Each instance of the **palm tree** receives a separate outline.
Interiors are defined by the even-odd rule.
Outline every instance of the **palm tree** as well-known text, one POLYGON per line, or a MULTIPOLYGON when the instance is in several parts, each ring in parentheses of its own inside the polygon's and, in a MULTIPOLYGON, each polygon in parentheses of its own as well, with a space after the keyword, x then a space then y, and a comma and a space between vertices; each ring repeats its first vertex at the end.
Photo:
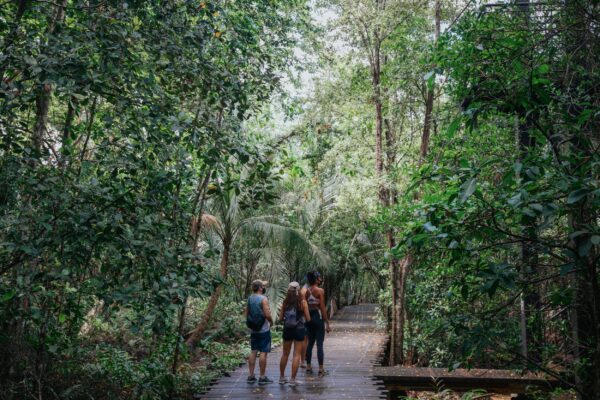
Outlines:
POLYGON ((283 247, 299 249, 319 260, 319 263, 324 264, 328 262, 328 257, 323 251, 306 239, 302 232, 284 225, 274 216, 245 216, 241 209, 238 196, 232 191, 223 192, 212 205, 216 215, 202 214, 200 225, 205 232, 216 234, 222 246, 220 265, 220 280, 210 298, 208 304, 200 321, 187 338, 186 344, 191 347, 195 345, 209 326, 211 320, 223 290, 225 282, 228 276, 228 270, 232 247, 236 241, 247 235, 260 235, 264 240, 283 247))

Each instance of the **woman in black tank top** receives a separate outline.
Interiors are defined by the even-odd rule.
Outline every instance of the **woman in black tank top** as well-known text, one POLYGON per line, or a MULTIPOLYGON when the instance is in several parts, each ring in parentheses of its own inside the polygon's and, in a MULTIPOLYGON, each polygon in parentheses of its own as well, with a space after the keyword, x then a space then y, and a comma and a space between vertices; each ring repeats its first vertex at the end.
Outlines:
POLYGON ((312 368, 311 364, 312 358, 312 352, 315 342, 317 346, 317 356, 319 364, 319 376, 323 376, 327 373, 324 369, 324 346, 325 331, 330 332, 330 328, 327 314, 325 306, 325 292, 317 286, 322 282, 319 272, 312 272, 307 275, 309 286, 306 292, 306 297, 310 312, 311 322, 307 324, 308 344, 306 351, 307 373, 312 373, 312 368))

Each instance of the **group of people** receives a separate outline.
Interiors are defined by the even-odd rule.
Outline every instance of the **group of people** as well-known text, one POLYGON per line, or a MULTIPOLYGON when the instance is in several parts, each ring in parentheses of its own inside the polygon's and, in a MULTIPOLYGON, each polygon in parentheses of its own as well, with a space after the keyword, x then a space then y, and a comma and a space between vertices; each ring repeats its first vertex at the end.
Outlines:
MULTIPOLYGON (((279 383, 283 385, 296 386, 301 383, 296 379, 299 368, 304 368, 307 374, 313 374, 312 359, 314 345, 317 345, 317 357, 319 366, 318 375, 323 376, 328 373, 324 368, 324 353, 323 349, 325 334, 331 331, 325 304, 325 292, 320 286, 323 282, 321 275, 316 271, 308 273, 306 277, 307 282, 302 288, 298 282, 290 283, 279 313, 279 320, 283 322, 283 350, 280 362, 280 374, 279 383), (285 371, 293 346, 293 352, 291 374, 291 380, 286 379, 285 371)), ((274 382, 266 375, 267 354, 271 351, 271 328, 273 321, 268 300, 265 294, 267 282, 260 280, 255 280, 252 284, 253 293, 249 298, 245 313, 250 334, 251 353, 248 360, 249 369, 248 384, 257 383, 261 385, 269 384, 274 382), (259 379, 255 375, 255 368, 257 355, 259 359, 259 379)))

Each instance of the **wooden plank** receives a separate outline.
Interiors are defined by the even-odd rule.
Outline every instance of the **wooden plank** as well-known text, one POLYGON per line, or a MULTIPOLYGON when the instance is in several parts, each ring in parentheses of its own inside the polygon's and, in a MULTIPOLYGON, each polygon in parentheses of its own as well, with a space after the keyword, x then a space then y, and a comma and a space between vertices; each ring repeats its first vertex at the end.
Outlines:
POLYGON ((441 368, 423 368, 394 366, 395 367, 374 367, 374 375, 383 381, 388 389, 395 391, 416 390, 434 390, 437 386, 458 391, 463 391, 475 389, 483 389, 500 394, 524 393, 529 386, 536 386, 542 389, 551 389, 557 387, 559 382, 555 379, 542 374, 528 373, 522 374, 517 371, 488 369, 459 369, 452 371, 441 368))

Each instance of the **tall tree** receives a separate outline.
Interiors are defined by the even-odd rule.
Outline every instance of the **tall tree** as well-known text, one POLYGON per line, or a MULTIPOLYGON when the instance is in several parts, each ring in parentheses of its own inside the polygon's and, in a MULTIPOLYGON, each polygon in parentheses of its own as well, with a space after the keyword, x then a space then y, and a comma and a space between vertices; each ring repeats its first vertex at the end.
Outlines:
MULTIPOLYGON (((395 151, 397 133, 394 132, 391 111, 386 105, 393 94, 391 82, 394 78, 388 76, 383 82, 386 63, 396 56, 386 44, 396 33, 404 30, 411 21, 413 11, 418 9, 422 2, 416 1, 390 1, 374 0, 370 1, 353 2, 339 1, 335 3, 341 14, 340 23, 349 41, 359 49, 369 65, 373 110, 375 141, 375 169, 378 186, 378 198, 382 208, 388 208, 396 203, 397 195, 389 176, 390 172, 395 168, 395 151)), ((390 257, 389 266, 392 297, 391 328, 391 359, 395 365, 404 362, 403 344, 404 338, 404 289, 406 277, 405 269, 396 257, 390 257)), ((384 228, 387 251, 396 247, 396 233, 393 227, 389 226, 384 228)))

